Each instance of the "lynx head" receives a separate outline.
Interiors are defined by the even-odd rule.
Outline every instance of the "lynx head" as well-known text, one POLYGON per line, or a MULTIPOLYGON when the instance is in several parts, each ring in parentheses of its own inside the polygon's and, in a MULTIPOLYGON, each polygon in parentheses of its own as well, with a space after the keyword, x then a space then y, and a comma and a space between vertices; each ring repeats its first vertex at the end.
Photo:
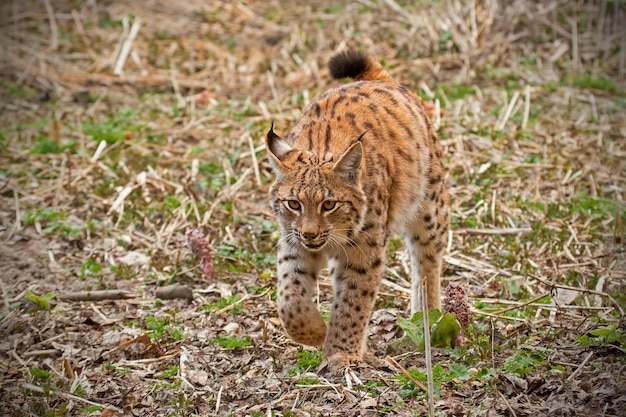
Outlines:
POLYGON ((366 198, 360 185, 360 172, 363 149, 359 139, 338 156, 328 153, 321 155, 310 151, 293 148, 288 142, 278 136, 271 128, 266 137, 266 148, 277 178, 270 189, 271 197, 271 205, 279 223, 283 237, 291 244, 300 244, 309 251, 320 251, 328 244, 350 244, 353 231, 361 226, 365 212, 366 198))

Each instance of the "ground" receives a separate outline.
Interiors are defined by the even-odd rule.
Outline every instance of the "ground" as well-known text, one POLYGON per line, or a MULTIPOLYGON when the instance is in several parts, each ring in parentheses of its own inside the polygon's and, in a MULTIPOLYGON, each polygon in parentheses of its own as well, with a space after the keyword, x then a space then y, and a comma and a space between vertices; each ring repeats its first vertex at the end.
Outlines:
MULTIPOLYGON (((469 296, 473 316, 460 348, 433 348, 434 415, 475 416, 626 416, 626 270, 624 238, 626 178, 626 58, 625 3, 616 1, 367 1, 346 2, 226 1, 21 0, 0 4, 0 395, 2 416, 228 416, 287 416, 428 415, 425 356, 398 325, 398 318, 408 318, 408 261, 399 239, 389 245, 389 263, 370 327, 368 361, 338 377, 318 371, 320 351, 292 344, 280 327, 275 308, 275 259, 276 225, 267 205, 271 173, 262 140, 273 119, 282 134, 315 95, 334 84, 324 66, 333 52, 351 47, 370 53, 398 79, 434 105, 433 117, 444 146, 452 204, 452 229, 442 282, 462 286, 469 296), (117 290, 113 299, 72 300, 78 291, 117 290), (193 252, 185 235, 190 229, 207 236, 204 249, 193 252), (156 293, 179 285, 184 297, 172 298, 156 293)), ((330 284, 324 276, 319 282, 321 311, 330 309, 330 284)))

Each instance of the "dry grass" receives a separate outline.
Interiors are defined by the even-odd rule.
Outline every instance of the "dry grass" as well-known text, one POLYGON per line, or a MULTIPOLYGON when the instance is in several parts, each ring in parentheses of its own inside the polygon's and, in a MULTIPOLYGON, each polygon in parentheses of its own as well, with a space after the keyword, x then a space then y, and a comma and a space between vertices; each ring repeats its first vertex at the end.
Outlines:
MULTIPOLYGON (((0 391, 5 415, 422 415, 427 408, 423 393, 410 381, 424 365, 421 354, 402 342, 395 318, 406 314, 407 260, 397 241, 392 241, 389 266, 370 331, 371 365, 331 382, 303 367, 301 348, 292 345, 281 330, 272 301, 276 230, 266 203, 270 175, 261 140, 272 119, 283 133, 313 96, 331 85, 324 63, 335 50, 354 46, 382 59, 394 76, 443 109, 435 114, 445 148, 453 206, 453 225, 444 281, 462 283, 473 299, 475 324, 466 351, 437 351, 434 360, 442 368, 435 405, 440 415, 623 415, 626 284, 624 234, 626 180, 625 7, 621 1, 472 1, 415 2, 362 0, 339 6, 325 2, 144 2, 24 1, 0 5, 0 290, 0 391), (184 232, 197 227, 207 233, 215 251, 215 275, 205 276, 186 246, 184 232), (171 282, 193 289, 193 300, 158 300, 154 294, 171 282), (114 289, 125 298, 67 301, 72 292, 114 289), (467 377, 450 378, 453 362, 471 370, 467 377), (613 329, 605 339, 596 336, 605 329, 613 329), (410 378, 398 378, 399 369, 409 372, 410 378)), ((322 310, 328 311, 329 282, 320 281, 322 310)))

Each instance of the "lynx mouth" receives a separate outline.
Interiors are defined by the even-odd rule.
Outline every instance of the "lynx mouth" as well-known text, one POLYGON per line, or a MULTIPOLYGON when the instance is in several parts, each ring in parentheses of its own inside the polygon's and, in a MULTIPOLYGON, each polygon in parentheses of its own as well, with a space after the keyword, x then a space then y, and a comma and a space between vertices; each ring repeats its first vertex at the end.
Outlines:
POLYGON ((302 245, 307 249, 310 251, 314 251, 313 252, 321 250, 326 244, 328 242, 324 241, 321 241, 323 242, 315 243, 310 243, 302 242, 302 245))

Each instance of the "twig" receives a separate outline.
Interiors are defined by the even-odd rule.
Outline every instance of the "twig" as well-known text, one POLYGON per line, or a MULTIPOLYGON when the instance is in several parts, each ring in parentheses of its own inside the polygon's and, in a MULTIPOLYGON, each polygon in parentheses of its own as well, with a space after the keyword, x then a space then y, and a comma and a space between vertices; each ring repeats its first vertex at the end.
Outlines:
POLYGON ((28 390, 36 392, 42 394, 53 394, 65 399, 73 400, 85 403, 92 405, 97 406, 103 409, 110 409, 115 411, 118 413, 122 413, 122 410, 115 407, 111 405, 100 403, 95 402, 72 394, 59 391, 49 387, 47 389, 28 383, 24 383, 26 384, 22 384, 22 388, 28 390))
POLYGON ((621 36, 622 40, 619 50, 620 48, 619 55, 619 76, 622 77, 626 74, 626 36, 621 36))
POLYGON ((613 236, 613 245, 617 245, 621 244, 624 238, 624 229, 621 216, 621 211, 619 206, 617 206, 616 209, 615 224, 613 236))
POLYGON ((561 385, 556 391, 553 395, 556 394, 560 393, 565 387, 566 383, 570 382, 579 374, 589 361, 595 352, 591 351, 580 364, 577 368, 561 385))
POLYGON ((2 293, 2 297, 4 306, 3 310, 5 315, 9 313, 10 309, 10 304, 6 290, 2 279, 0 279, 0 289, 2 293))
POLYGON ((58 295, 57 299, 61 300, 70 301, 91 301, 114 300, 126 299, 138 297, 136 294, 130 293, 124 290, 99 290, 97 291, 83 291, 77 292, 58 295))
POLYGON ((269 71, 267 73, 268 85, 269 83, 271 93, 280 114, 281 112, 282 114, 282 109, 280 97, 276 88, 273 72, 269 71))
POLYGON ((523 307, 524 307, 546 297, 550 295, 550 293, 545 293, 532 299, 526 302, 522 303, 518 305, 512 305, 508 307, 504 308, 493 313, 495 315, 499 315, 505 312, 523 307))
POLYGON ((119 55, 114 68, 113 73, 117 75, 121 75, 123 70, 124 65, 129 54, 134 40, 138 33, 141 24, 141 20, 137 17, 133 22, 130 31, 128 35, 124 41, 119 55))
POLYGON ((8 241, 15 233, 19 232, 22 228, 22 217, 20 208, 19 191, 13 189, 14 198, 15 220, 9 232, 5 238, 8 241))
POLYGON ((330 384, 298 384, 294 385, 297 387, 301 387, 309 389, 324 389, 333 388, 338 393, 337 388, 341 388, 343 386, 340 384, 332 384, 328 383, 330 384))
POLYGON ((178 82, 176 70, 173 66, 170 69, 171 78, 171 82, 177 102, 178 107, 183 108, 184 108, 185 104, 186 104, 185 100, 182 96, 180 91, 180 87, 178 82))
POLYGON ((174 284, 158 288, 156 291, 155 297, 163 300, 170 299, 180 299, 193 300, 193 294, 192 289, 188 287, 180 284, 174 284))
POLYGON ((530 85, 527 85, 525 89, 525 95, 524 110, 521 128, 524 129, 526 128, 529 117, 530 111, 530 99, 531 89, 530 85))
POLYGON ((507 108, 505 113, 502 119, 498 124, 496 128, 498 130, 503 130, 509 118, 510 117, 515 104, 519 96, 519 92, 517 91, 516 91, 510 101, 507 108))
POLYGON ((496 390, 507 406, 513 417, 517 417, 516 414, 512 408, 511 405, 505 396, 498 390, 496 390))
POLYGON ((414 17, 412 16, 405 10, 393 0, 383 0, 384 5, 385 4, 399 14, 402 15, 409 24, 414 27, 418 25, 418 23, 414 17))
POLYGON ((141 333, 141 334, 135 337, 121 343, 119 345, 112 349, 108 351, 102 353, 102 357, 108 355, 135 343, 140 340, 144 345, 148 345, 150 344, 150 340, 146 333, 141 333))
POLYGON ((59 40, 58 29, 54 13, 50 0, 44 0, 44 3, 49 20, 51 34, 50 39, 51 37, 51 42, 50 49, 53 51, 57 51, 59 44, 59 40))
MULTIPOLYGON (((147 75, 128 74, 123 78, 107 73, 85 73, 70 72, 56 75, 45 74, 55 81, 66 84, 87 84, 91 83, 107 87, 131 85, 135 88, 150 88, 158 90, 169 89, 172 81, 171 74, 154 73, 147 75)), ((207 84, 203 81, 194 79, 189 77, 183 78, 178 74, 177 82, 180 88, 197 89, 205 89, 207 84)))
POLYGON ((216 311, 216 314, 220 314, 233 308, 237 305, 241 303, 250 297, 249 293, 246 293, 243 297, 235 302, 232 303, 221 309, 216 311))
POLYGON ((363 383, 354 372, 350 367, 346 367, 344 372, 344 376, 346 380, 346 386, 348 390, 352 390, 354 384, 360 386, 364 385, 363 383))
POLYGON ((572 42, 572 60, 574 69, 578 69, 580 60, 579 61, 578 36, 578 31, 576 13, 574 13, 571 22, 571 26, 572 34, 571 38, 572 42))
POLYGON ((36 350, 24 352, 22 355, 23 358, 29 358, 39 356, 43 356, 54 355, 60 353, 60 351, 56 349, 46 349, 42 350, 36 350))
POLYGON ((257 185, 260 187, 262 184, 259 167, 258 161, 256 155, 254 143, 251 135, 247 132, 243 134, 248 137, 247 138, 250 149, 252 164, 254 170, 255 178, 257 185))
POLYGON ((490 213, 492 222, 495 223, 496 221, 496 208, 497 194, 497 190, 495 187, 492 192, 492 197, 491 202, 490 213))
POLYGON ((218 415, 219 408, 220 408, 222 392, 223 392, 223 385, 221 385, 219 390, 217 396, 215 407, 215 414, 218 415))
POLYGON ((417 386, 424 391, 427 392, 428 390, 426 386, 418 380, 413 377, 407 370, 391 357, 387 356, 385 360, 392 365, 397 369, 417 386))
POLYGON ((194 385, 186 378, 189 373, 189 367, 188 365, 190 360, 190 356, 188 350, 182 345, 179 360, 179 374, 178 376, 189 388, 194 389, 194 385))
POLYGON ((601 295, 599 296, 607 297, 611 302, 617 309, 622 317, 625 315, 624 311, 620 304, 609 294, 601 291, 597 291, 589 289, 584 288, 580 288, 566 285, 553 283, 546 280, 537 276, 532 275, 531 277, 538 280, 544 284, 553 288, 559 288, 591 294, 601 295))
POLYGON ((395 291, 402 293, 400 297, 406 298, 407 294, 409 297, 411 293, 410 289, 396 283, 387 279, 383 279, 381 282, 382 285, 390 288, 395 291))
POLYGON ((464 229, 454 230, 452 234, 472 234, 495 235, 501 235, 522 234, 531 233, 533 228, 527 227, 521 228, 505 228, 483 229, 464 229))
MULTIPOLYGON (((583 310, 606 311, 614 308, 610 306, 602 307, 604 306, 569 305, 559 305, 551 304, 533 303, 528 306, 544 309, 551 309, 558 310, 556 309, 566 310, 583 310)), ((526 303, 519 302, 510 300, 498 299, 481 298, 480 301, 481 303, 490 304, 502 304, 513 305, 518 306, 526 303)))
POLYGON ((242 199, 238 197, 233 198, 237 203, 242 205, 248 208, 253 210, 258 213, 270 218, 275 218, 275 214, 267 210, 265 210, 254 205, 249 202, 242 199))
POLYGON ((123 359, 119 364, 131 366, 136 366, 155 363, 164 362, 177 357, 180 353, 180 350, 175 350, 158 357, 133 360, 129 360, 123 359))
POLYGON ((503 316, 485 312, 475 308, 471 307, 471 312, 477 314, 489 317, 507 320, 515 321, 525 323, 528 321, 525 319, 514 317, 503 316))
POLYGON ((107 143, 105 140, 101 140, 99 143, 97 148, 90 160, 90 163, 94 163, 97 162, 107 145, 107 143))
POLYGON ((427 290, 427 282, 425 279, 420 288, 420 292, 422 309, 424 326, 425 360, 428 388, 428 401, 429 417, 434 417, 434 381, 432 367, 432 356, 431 343, 429 319, 427 300, 426 296, 427 290))
POLYGON ((450 256, 444 256, 444 261, 448 264, 462 268, 471 271, 488 274, 494 273, 508 277, 514 276, 508 270, 499 269, 485 262, 466 256, 462 254, 456 254, 460 258, 464 258, 464 260, 460 259, 450 256))

